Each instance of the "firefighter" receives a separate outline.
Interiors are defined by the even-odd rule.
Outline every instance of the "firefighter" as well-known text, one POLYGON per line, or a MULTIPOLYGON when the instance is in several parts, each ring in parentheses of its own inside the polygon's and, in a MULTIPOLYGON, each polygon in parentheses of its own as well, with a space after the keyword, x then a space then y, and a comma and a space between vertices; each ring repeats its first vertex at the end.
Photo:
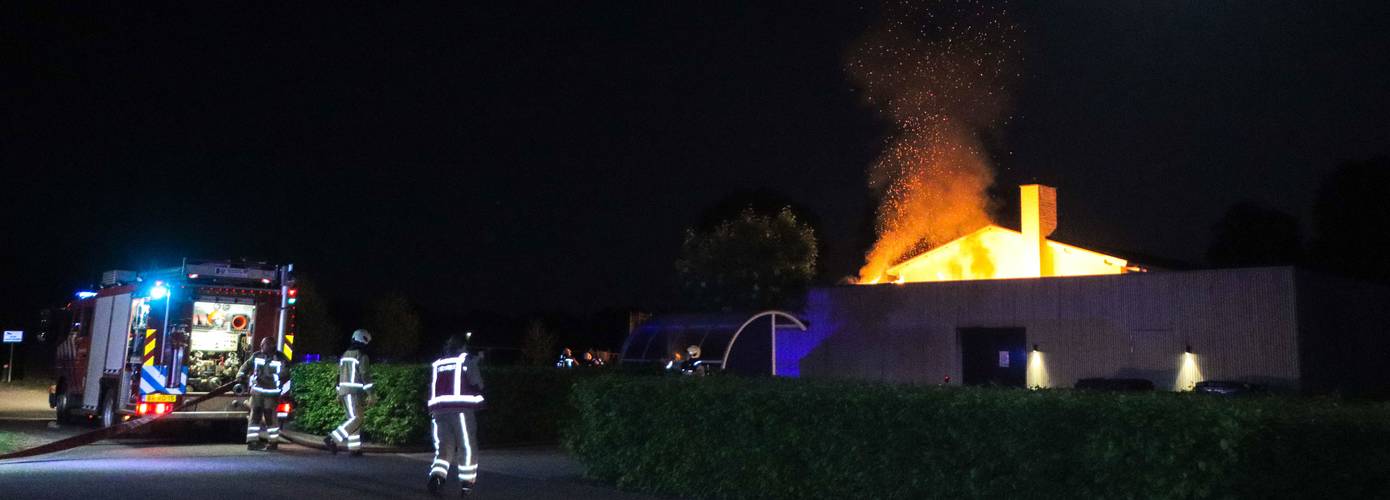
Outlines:
POLYGON ((688 355, 684 362, 681 363, 680 368, 681 373, 687 375, 705 375, 707 370, 700 358, 701 354, 701 348, 697 345, 690 345, 685 349, 688 355))
POLYGON ((571 348, 566 347, 562 351, 555 365, 558 368, 573 368, 577 366, 577 362, 573 356, 571 348))
POLYGON ((483 382, 479 369, 479 356, 469 354, 463 341, 454 335, 446 342, 444 356, 432 363, 431 392, 427 404, 432 420, 432 436, 436 451, 434 461, 429 471, 427 487, 432 494, 438 495, 446 480, 450 467, 457 465, 462 495, 470 494, 478 473, 475 411, 484 408, 483 382))
POLYGON ((268 450, 272 451, 277 449, 280 430, 277 415, 277 408, 281 396, 287 393, 290 387, 290 380, 284 369, 289 362, 282 354, 274 349, 274 340, 268 337, 261 340, 258 351, 252 354, 241 366, 237 378, 250 385, 251 395, 246 437, 248 450, 268 450))
POLYGON ((350 348, 341 356, 339 363, 339 379, 337 387, 337 394, 347 413, 347 420, 324 439, 324 443, 332 453, 337 454, 341 445, 345 446, 352 456, 361 456, 361 437, 359 431, 363 420, 364 400, 372 391, 373 385, 370 374, 368 355, 364 352, 373 337, 366 329, 358 329, 352 333, 350 348))

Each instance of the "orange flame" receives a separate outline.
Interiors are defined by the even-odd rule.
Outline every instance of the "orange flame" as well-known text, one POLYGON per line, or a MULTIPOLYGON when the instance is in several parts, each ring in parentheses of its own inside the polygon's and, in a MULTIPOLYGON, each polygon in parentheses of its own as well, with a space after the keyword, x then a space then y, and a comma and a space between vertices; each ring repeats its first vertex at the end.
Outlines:
POLYGON ((859 283, 882 282, 886 270, 908 253, 955 239, 990 223, 988 193, 995 176, 977 135, 980 130, 997 125, 1006 106, 1007 87, 1016 75, 1008 71, 1018 53, 1015 42, 1018 27, 1005 21, 1005 8, 966 0, 925 3, 903 2, 888 5, 885 21, 854 48, 846 68, 865 92, 865 100, 894 122, 895 132, 869 172, 869 184, 881 197, 877 220, 878 238, 859 273, 859 283))

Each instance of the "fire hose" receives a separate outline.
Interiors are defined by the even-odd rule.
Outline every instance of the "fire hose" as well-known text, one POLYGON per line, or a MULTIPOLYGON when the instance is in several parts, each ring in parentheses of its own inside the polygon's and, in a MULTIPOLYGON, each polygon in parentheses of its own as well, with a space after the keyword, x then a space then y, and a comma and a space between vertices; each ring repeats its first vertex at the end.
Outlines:
POLYGON ((108 427, 103 428, 38 446, 5 454, 0 454, 0 460, 28 457, 56 452, 90 444, 105 439, 117 436, 149 424, 157 420, 191 405, 195 405, 214 397, 224 394, 231 390, 238 383, 234 381, 228 383, 194 399, 185 401, 167 413, 155 415, 148 415, 108 427))

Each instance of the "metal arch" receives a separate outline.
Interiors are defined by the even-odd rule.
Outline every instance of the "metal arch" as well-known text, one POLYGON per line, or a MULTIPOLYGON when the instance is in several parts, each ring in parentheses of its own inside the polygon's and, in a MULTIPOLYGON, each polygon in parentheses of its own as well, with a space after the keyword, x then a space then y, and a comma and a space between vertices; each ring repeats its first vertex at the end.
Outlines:
POLYGON ((744 322, 738 329, 728 343, 723 357, 721 363, 721 369, 727 369, 728 363, 728 358, 731 353, 738 337, 748 325, 760 318, 766 316, 772 316, 771 334, 772 336, 770 347, 772 354, 772 375, 775 376, 776 360, 776 349, 775 338, 777 325, 776 320, 777 316, 784 316, 791 320, 792 324, 797 327, 802 331, 806 331, 807 327, 804 323, 793 315, 784 311, 776 310, 768 310, 756 314, 744 322))

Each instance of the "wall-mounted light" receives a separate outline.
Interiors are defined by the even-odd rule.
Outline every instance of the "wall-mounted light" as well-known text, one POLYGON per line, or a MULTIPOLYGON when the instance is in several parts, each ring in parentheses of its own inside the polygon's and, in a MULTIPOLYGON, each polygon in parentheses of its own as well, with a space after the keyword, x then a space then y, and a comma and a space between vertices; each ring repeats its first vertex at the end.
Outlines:
POLYGON ((91 298, 97 296, 97 293, 92 291, 80 291, 76 293, 76 297, 80 299, 84 299, 91 298))
POLYGON ((1186 344, 1184 352, 1188 354, 1192 354, 1193 352, 1192 348, 1190 344, 1186 344))
POLYGON ((1033 344, 1032 348, 1032 352, 1042 352, 1040 349, 1038 344, 1033 344))

